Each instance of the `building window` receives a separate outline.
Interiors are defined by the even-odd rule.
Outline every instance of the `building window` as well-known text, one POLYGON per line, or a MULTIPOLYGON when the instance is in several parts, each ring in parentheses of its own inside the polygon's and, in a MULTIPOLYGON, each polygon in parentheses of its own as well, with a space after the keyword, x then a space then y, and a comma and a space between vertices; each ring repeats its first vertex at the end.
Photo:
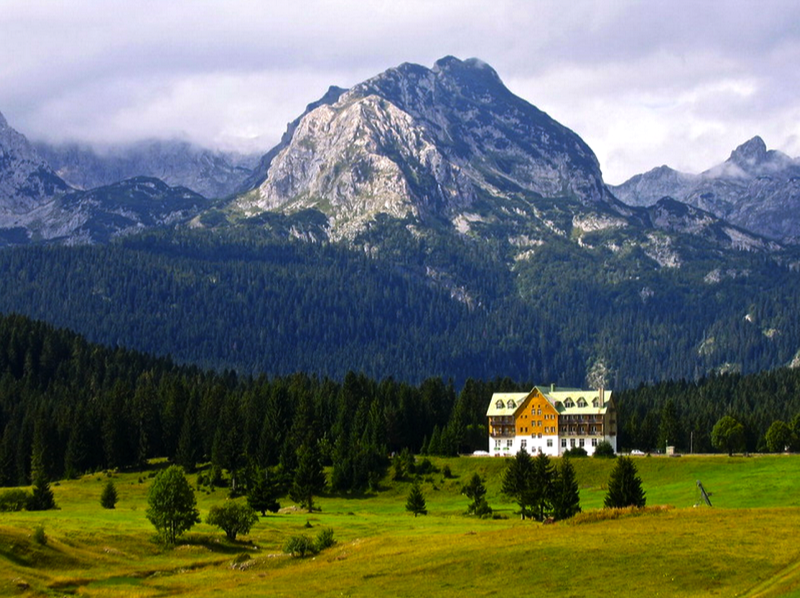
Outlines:
POLYGON ((594 398, 592 402, 593 407, 597 408, 599 406, 599 402, 597 398, 594 398))
POLYGON ((513 446, 513 439, 507 439, 507 447, 510 448, 513 446))
POLYGON ((587 404, 584 398, 582 397, 580 397, 577 402, 577 406, 581 408, 583 408, 587 406, 587 404))
POLYGON ((540 407, 538 410, 538 415, 542 415, 542 411, 540 407))
POLYGON ((526 450, 527 448, 527 439, 523 439, 521 440, 521 444, 520 446, 522 450, 526 450))
POLYGON ((538 435, 539 440, 540 439, 542 438, 542 434, 540 432, 538 435))
POLYGON ((547 445, 548 447, 552 447, 553 445, 553 441, 552 439, 548 439, 547 441, 547 445))
POLYGON ((561 439, 561 446, 562 448, 566 448, 567 444, 567 440, 565 439, 561 439))
POLYGON ((496 439, 495 442, 495 448, 498 449, 501 447, 501 441, 500 439, 496 439))
POLYGON ((579 440, 579 445, 581 448, 584 447, 584 439, 582 438, 580 439, 579 440))
POLYGON ((575 439, 570 439, 570 447, 573 448, 575 447, 575 439))
POLYGON ((598 443, 598 442, 597 438, 592 438, 591 442, 593 447, 596 447, 598 443))

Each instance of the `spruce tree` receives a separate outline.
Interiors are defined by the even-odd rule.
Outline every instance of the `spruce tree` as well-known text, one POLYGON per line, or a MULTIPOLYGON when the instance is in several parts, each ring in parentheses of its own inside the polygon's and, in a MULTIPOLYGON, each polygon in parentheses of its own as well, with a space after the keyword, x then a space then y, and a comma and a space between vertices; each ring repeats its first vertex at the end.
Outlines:
POLYGON ((118 499, 118 495, 114 484, 112 480, 108 480, 101 495, 100 501, 103 508, 110 509, 114 509, 118 499))
POLYGON ((319 494, 324 489, 327 480, 321 463, 317 446, 315 441, 312 440, 298 448, 298 465, 294 475, 292 486, 290 492, 291 499, 298 503, 310 513, 313 509, 313 497, 319 494))
POLYGON ((420 514, 425 515, 427 514, 426 502, 423 494, 418 482, 416 480, 410 490, 405 507, 407 511, 414 513, 415 518, 420 514))
POLYGON ((533 464, 530 456, 525 450, 520 450, 513 459, 509 461, 504 474, 501 490, 503 494, 514 500, 519 505, 520 509, 521 518, 524 519, 529 515, 530 509, 533 503, 530 486, 530 482, 532 475, 533 464))
POLYGON ((56 509, 56 506, 52 489, 50 488, 49 481, 44 472, 39 472, 34 481, 32 493, 29 499, 27 507, 28 511, 36 511, 56 509))
POLYGON ((532 461, 531 477, 529 484, 529 489, 534 516, 537 520, 542 521, 549 515, 552 505, 552 500, 554 476, 554 469, 548 456, 544 453, 540 453, 532 461))
POLYGON ((486 501, 485 496, 487 491, 482 478, 478 473, 474 473, 469 482, 462 487, 462 494, 472 501, 468 506, 467 513, 476 515, 482 517, 491 514, 492 510, 486 501))
POLYGON ((266 516, 266 511, 277 512, 280 508, 280 504, 277 499, 278 493, 277 483, 272 475, 266 470, 258 469, 255 475, 255 479, 250 485, 247 495, 247 502, 254 510, 260 512, 262 516, 266 516))
POLYGON ((553 489, 553 517, 557 520, 569 519, 581 511, 580 504, 579 490, 574 470, 569 457, 562 457, 561 465, 554 480, 553 489))
POLYGON ((608 485, 608 492, 603 503, 606 508, 622 508, 630 506, 639 507, 644 507, 646 503, 645 494, 641 485, 641 480, 638 476, 636 466, 629 457, 619 457, 610 475, 608 485))

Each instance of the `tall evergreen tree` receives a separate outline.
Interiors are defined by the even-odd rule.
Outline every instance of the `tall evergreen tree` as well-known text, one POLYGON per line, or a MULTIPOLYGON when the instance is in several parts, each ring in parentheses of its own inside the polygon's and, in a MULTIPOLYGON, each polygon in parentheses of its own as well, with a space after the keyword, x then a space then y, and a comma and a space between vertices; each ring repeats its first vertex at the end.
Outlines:
POLYGON ((31 511, 51 510, 56 508, 55 498, 47 477, 43 471, 39 471, 34 479, 32 492, 28 502, 27 509, 31 511))
POLYGON ((502 487, 501 492, 519 504, 521 517, 523 520, 528 516, 534 503, 534 498, 531 489, 531 480, 533 472, 533 463, 529 454, 525 450, 520 450, 513 459, 509 460, 503 476, 502 487))
POLYGON ((561 465, 557 472, 553 485, 553 517, 557 520, 569 519, 581 511, 580 504, 579 488, 575 475, 575 471, 568 456, 564 456, 561 461, 561 465))
POLYGON ((247 498, 248 504, 256 511, 260 512, 262 516, 266 516, 266 511, 277 512, 280 508, 280 504, 277 499, 279 494, 277 482, 274 475, 266 469, 257 468, 255 474, 255 479, 251 481, 248 489, 247 498))
POLYGON ((554 469, 548 456, 544 453, 540 453, 532 460, 532 465, 529 484, 529 488, 531 504, 534 516, 537 520, 542 521, 548 516, 552 508, 552 502, 554 475, 554 469))
POLYGON ((412 486, 408 495, 405 507, 407 511, 412 512, 416 518, 419 514, 426 515, 427 512, 426 502, 419 483, 415 481, 412 486))
POLYGON ((637 507, 644 507, 646 503, 645 493, 634 462, 628 457, 619 457, 610 475, 608 483, 608 491, 604 501, 605 508, 621 508, 630 506, 637 507))
POLYGON ((298 450, 298 466, 294 476, 290 492, 291 499, 297 502, 311 514, 314 505, 313 498, 324 490, 327 480, 320 459, 316 441, 301 446, 298 450))

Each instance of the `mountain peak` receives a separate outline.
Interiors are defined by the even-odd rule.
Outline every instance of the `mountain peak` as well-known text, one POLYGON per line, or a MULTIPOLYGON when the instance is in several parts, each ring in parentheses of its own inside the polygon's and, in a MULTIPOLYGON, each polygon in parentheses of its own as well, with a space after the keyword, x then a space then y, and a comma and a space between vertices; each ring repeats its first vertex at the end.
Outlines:
POLYGON ((430 68, 412 63, 400 64, 353 87, 330 103, 305 113, 289 131, 285 142, 269 155, 265 178, 254 194, 245 195, 239 205, 248 213, 266 210, 319 209, 329 215, 334 236, 351 236, 379 213, 401 218, 411 216, 422 221, 457 222, 467 211, 481 209, 500 219, 509 217, 504 201, 518 202, 526 209, 539 198, 560 198, 590 205, 613 200, 603 184, 596 156, 580 137, 510 91, 503 84, 495 70, 476 58, 463 60, 447 55, 430 68))
POLYGON ((762 163, 767 157, 767 148, 765 143, 760 136, 756 136, 736 148, 731 154, 729 161, 734 163, 744 168, 755 166, 762 163))

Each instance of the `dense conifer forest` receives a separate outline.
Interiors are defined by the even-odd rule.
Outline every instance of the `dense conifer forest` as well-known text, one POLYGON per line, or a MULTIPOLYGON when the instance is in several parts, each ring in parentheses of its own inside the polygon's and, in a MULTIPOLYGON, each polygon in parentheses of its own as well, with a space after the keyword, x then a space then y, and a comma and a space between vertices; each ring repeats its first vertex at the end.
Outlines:
MULTIPOLYGON (((350 246, 295 240, 287 231, 312 239, 318 224, 311 216, 261 216, 255 226, 211 231, 182 230, 150 233, 121 239, 107 246, 14 248, 0 251, 0 313, 17 313, 76 331, 91 342, 128 348, 217 371, 234 370, 243 375, 287 376, 299 371, 340 380, 350 371, 417 384, 430 377, 451 377, 459 387, 469 378, 490 379, 498 376, 583 387, 593 372, 604 372, 607 387, 618 389, 661 380, 696 379, 716 371, 758 372, 788 364, 797 353, 800 334, 800 276, 789 257, 708 251, 677 268, 664 268, 636 248, 592 249, 556 239, 536 249, 533 259, 517 260, 507 244, 477 243, 446 231, 414 236, 403 222, 381 219, 350 246)), ((586 235, 585 246, 600 241, 586 235)))
MULTIPOLYGON (((323 463, 333 466, 330 483, 333 492, 351 492, 369 489, 386 470, 389 454, 409 449, 416 453, 451 455, 487 448, 485 409, 493 392, 527 390, 531 384, 502 379, 487 381, 469 379, 459 388, 440 378, 429 378, 416 385, 389 378, 379 381, 351 372, 339 380, 298 374, 269 378, 238 377, 234 372, 210 372, 132 351, 92 345, 76 334, 19 316, 0 317, 0 486, 29 485, 32 474, 43 472, 52 479, 108 468, 139 468, 150 458, 166 457, 192 471, 201 463, 211 463, 209 478, 223 484, 248 477, 248 472, 264 467, 286 478, 297 468, 302 447, 313 446, 323 463)), ((776 420, 788 421, 797 432, 800 410, 800 370, 783 369, 751 375, 719 375, 692 382, 667 382, 616 393, 622 425, 618 444, 621 448, 651 450, 667 442, 685 451, 706 452, 712 450, 709 437, 714 424, 721 415, 732 414, 745 425, 747 451, 763 450, 767 428, 776 420)))

